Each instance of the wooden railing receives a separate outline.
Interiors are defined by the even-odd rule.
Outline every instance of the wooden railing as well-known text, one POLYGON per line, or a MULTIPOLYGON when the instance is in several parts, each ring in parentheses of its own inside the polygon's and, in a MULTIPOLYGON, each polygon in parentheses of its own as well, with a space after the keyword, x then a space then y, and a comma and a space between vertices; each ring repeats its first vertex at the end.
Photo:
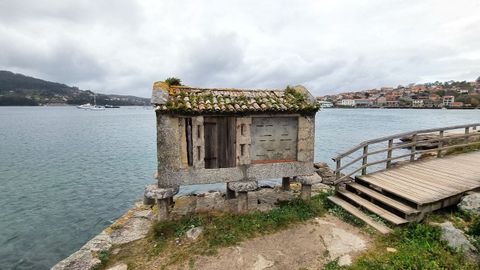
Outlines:
POLYGON ((430 152, 436 152, 438 157, 443 157, 443 151, 453 148, 467 147, 471 145, 479 143, 479 141, 469 141, 470 136, 480 136, 479 129, 480 123, 461 125, 430 129, 418 130, 365 141, 345 152, 338 155, 332 159, 336 162, 335 177, 334 184, 338 184, 352 179, 352 177, 360 172, 363 175, 367 174, 367 168, 385 163, 384 169, 389 169, 392 165, 392 161, 402 159, 406 159, 413 162, 418 154, 419 155, 430 152), (386 153, 386 158, 368 162, 370 156, 386 153), (433 143, 435 147, 423 150, 418 150, 419 145, 423 145, 426 143, 433 143), (420 135, 430 135, 438 133, 438 136, 424 140, 416 140, 420 135), (395 142, 395 140, 399 140, 407 137, 411 138, 410 142, 395 142), (401 155, 393 156, 394 152, 402 150, 401 155), (453 131, 456 133, 445 135, 445 131, 453 131), (348 163, 342 164, 342 160, 349 158, 348 163), (354 166, 361 160, 361 166, 354 166), (448 145, 443 142, 449 141, 448 145), (350 156, 357 154, 357 157, 350 156), (387 146, 381 146, 382 143, 387 146), (409 150, 404 149, 409 148, 409 150))

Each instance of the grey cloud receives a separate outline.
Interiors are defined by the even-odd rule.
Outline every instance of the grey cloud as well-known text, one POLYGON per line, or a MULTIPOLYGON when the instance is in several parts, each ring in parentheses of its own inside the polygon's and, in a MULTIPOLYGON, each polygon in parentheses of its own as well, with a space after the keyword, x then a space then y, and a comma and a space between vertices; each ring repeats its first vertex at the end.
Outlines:
POLYGON ((78 82, 101 79, 107 72, 95 57, 88 52, 68 41, 60 41, 46 50, 35 48, 35 44, 23 44, 19 47, 15 42, 11 43, 0 37, 0 44, 3 44, 1 49, 3 53, 0 57, 1 64, 5 69, 30 71, 35 74, 44 74, 45 78, 52 80, 76 85, 78 82))
POLYGON ((234 1, 210 0, 208 5, 192 0, 136 1, 132 0, 78 1, 31 0, 19 1, 3 0, 0 4, 0 69, 7 69, 103 92, 148 96, 153 82, 171 76, 178 76, 187 84, 194 86, 215 87, 281 88, 288 84, 304 84, 317 95, 336 92, 429 81, 454 79, 461 80, 477 78, 480 68, 480 20, 477 15, 480 3, 475 0, 458 0, 453 3, 447 0, 403 1, 368 0, 364 1, 347 0, 343 1, 256 1, 252 0, 234 1))

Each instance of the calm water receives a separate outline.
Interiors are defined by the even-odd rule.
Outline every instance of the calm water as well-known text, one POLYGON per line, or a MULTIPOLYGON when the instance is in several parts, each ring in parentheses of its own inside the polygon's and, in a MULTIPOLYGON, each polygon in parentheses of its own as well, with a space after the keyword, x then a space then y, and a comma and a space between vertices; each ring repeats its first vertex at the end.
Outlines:
MULTIPOLYGON (((71 107, 0 107, 0 269, 47 269, 74 251, 131 207, 134 201, 141 200, 144 185, 153 182, 156 155, 155 140, 155 120, 153 111, 140 108, 125 108, 108 110, 101 112, 82 111, 71 107)), ((330 158, 339 151, 344 150, 366 139, 417 129, 476 122, 480 122, 480 110, 367 110, 330 109, 317 113, 315 160, 331 163, 330 158)), ((191 192, 199 187, 184 188, 181 192, 191 192)), ((202 189, 212 189, 211 185, 202 189)))

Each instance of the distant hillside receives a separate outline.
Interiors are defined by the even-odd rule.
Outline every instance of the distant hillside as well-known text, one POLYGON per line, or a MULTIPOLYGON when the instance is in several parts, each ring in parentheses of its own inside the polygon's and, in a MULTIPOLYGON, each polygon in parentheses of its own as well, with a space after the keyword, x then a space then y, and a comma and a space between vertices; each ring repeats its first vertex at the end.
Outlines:
MULTIPOLYGON (((0 106, 32 106, 54 104, 68 104, 75 105, 93 102, 93 92, 89 90, 81 90, 76 87, 68 86, 64 84, 42 80, 20 74, 16 74, 8 71, 0 71, 0 106)), ((121 106, 136 105, 150 105, 150 99, 132 96, 116 95, 111 95, 97 94, 97 104, 102 105, 108 104, 121 106)))

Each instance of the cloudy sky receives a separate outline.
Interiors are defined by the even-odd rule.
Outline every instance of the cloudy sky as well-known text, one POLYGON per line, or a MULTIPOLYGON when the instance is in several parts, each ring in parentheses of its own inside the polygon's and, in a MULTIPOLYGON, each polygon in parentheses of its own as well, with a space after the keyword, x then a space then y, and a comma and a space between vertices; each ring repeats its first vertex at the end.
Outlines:
POLYGON ((457 80, 473 80, 480 75, 480 0, 429 0, 309 1, 259 0, 251 1, 137 0, 0 0, 0 68, 105 93, 129 94, 148 97, 153 82, 171 76, 180 77, 186 85, 206 87, 282 88, 289 84, 303 84, 316 95, 418 82, 457 80))

